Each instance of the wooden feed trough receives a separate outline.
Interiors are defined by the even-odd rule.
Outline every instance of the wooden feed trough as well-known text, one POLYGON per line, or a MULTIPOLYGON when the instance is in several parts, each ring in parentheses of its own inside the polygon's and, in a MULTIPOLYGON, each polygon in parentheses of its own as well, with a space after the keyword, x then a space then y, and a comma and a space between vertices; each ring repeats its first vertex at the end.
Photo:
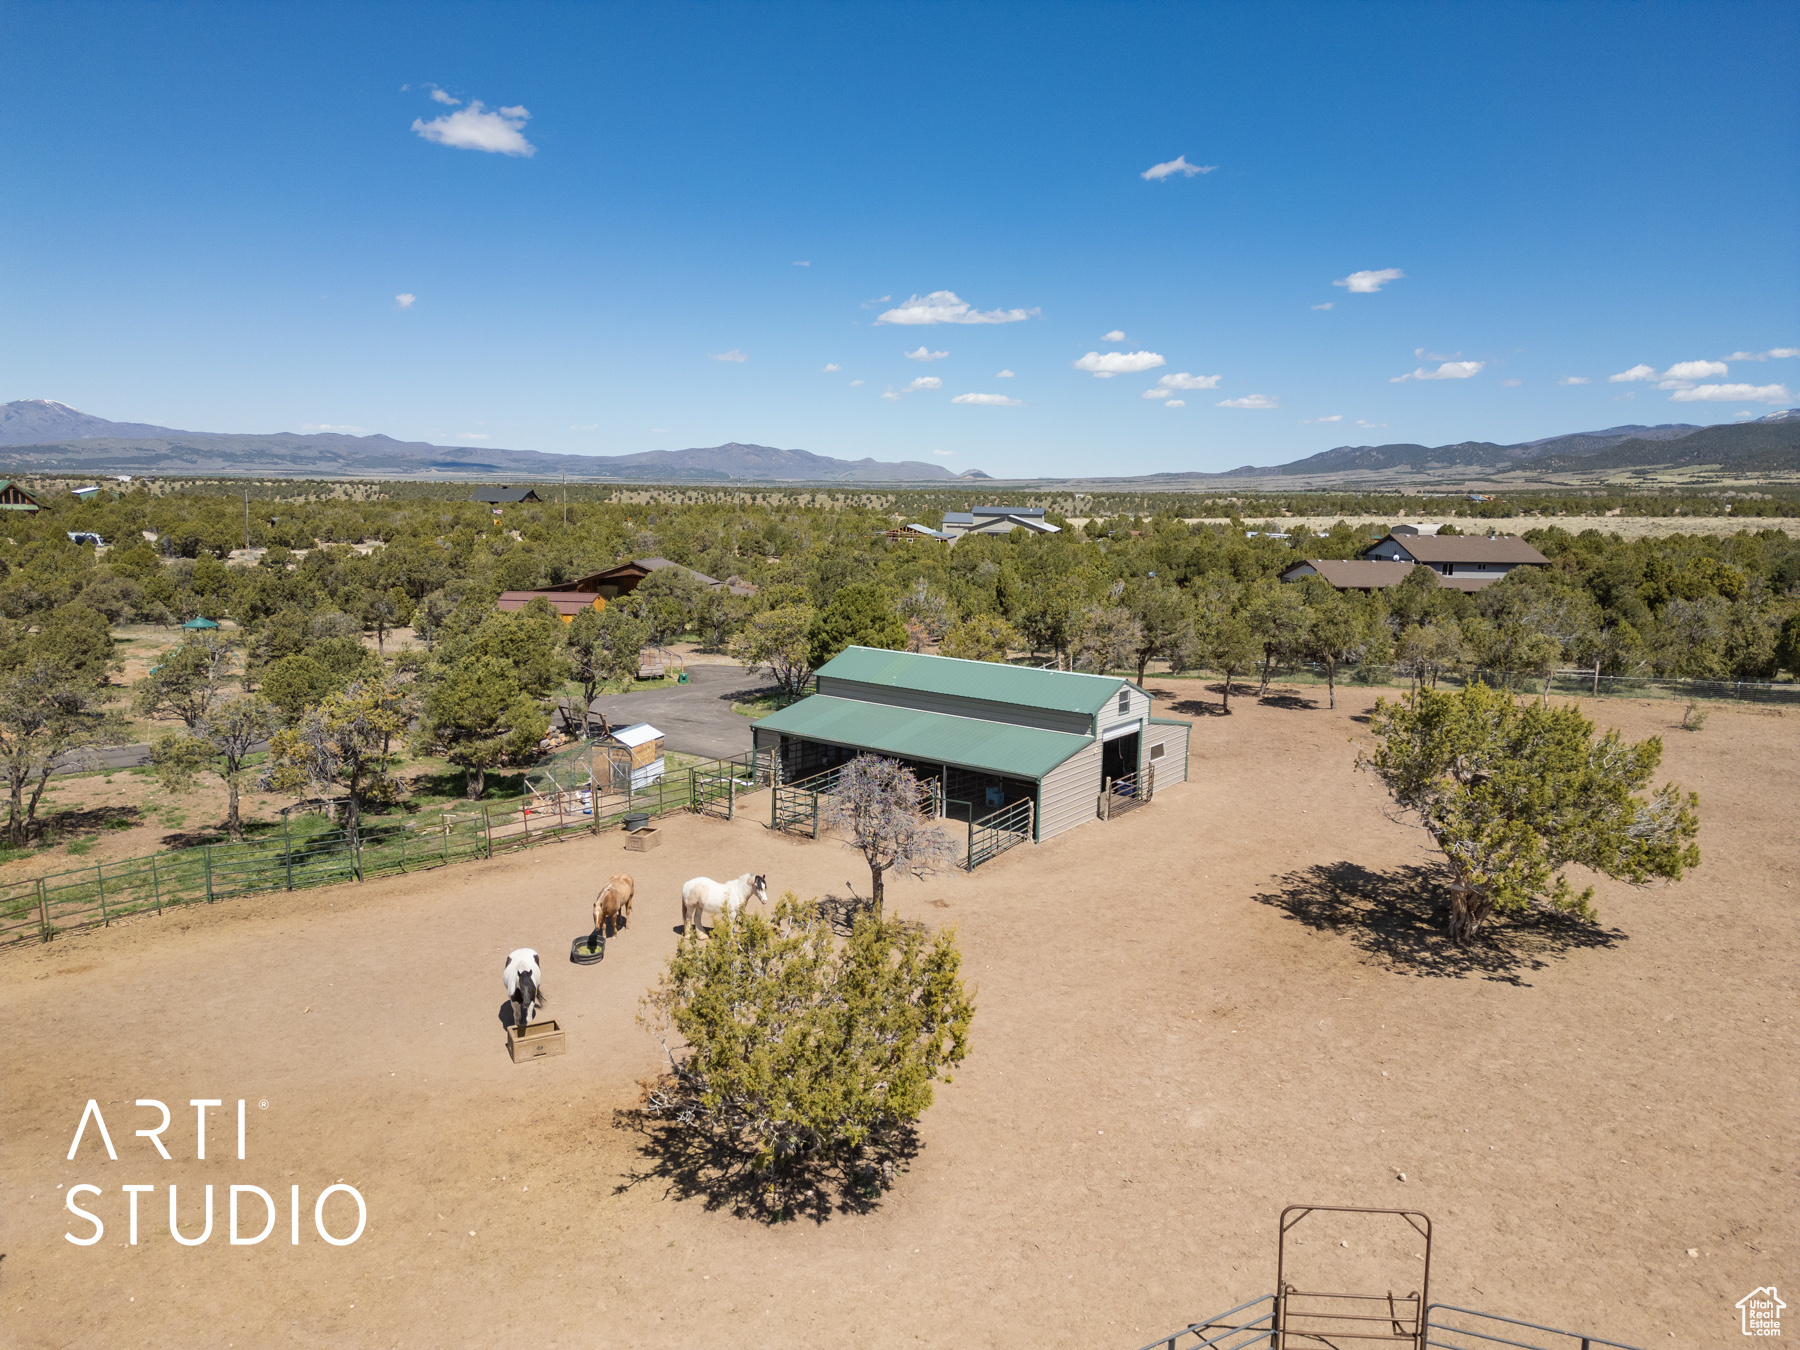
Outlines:
POLYGON ((516 1027, 507 1027, 508 1050, 513 1062, 517 1064, 566 1053, 565 1033, 555 1019, 530 1023, 522 1031, 516 1027))

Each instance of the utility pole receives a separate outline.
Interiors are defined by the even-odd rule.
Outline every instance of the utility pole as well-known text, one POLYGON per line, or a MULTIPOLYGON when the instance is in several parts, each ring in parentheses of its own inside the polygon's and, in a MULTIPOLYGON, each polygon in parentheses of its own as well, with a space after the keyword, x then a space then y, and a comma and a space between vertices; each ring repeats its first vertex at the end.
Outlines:
POLYGON ((245 540, 244 547, 247 552, 250 547, 250 523, 248 493, 247 487, 244 492, 245 527, 245 540))
POLYGON ((566 468, 562 472, 563 521, 563 524, 566 530, 567 522, 567 503, 566 480, 566 468))

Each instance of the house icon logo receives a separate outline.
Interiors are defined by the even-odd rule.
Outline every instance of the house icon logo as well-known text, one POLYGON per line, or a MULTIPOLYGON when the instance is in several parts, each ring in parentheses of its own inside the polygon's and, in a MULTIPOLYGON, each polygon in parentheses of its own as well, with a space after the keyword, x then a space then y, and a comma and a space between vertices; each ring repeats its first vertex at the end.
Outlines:
POLYGON ((1780 1314, 1786 1305, 1779 1297, 1774 1285, 1756 1289, 1737 1302, 1736 1307, 1740 1310, 1742 1334, 1746 1336, 1781 1337, 1780 1314))

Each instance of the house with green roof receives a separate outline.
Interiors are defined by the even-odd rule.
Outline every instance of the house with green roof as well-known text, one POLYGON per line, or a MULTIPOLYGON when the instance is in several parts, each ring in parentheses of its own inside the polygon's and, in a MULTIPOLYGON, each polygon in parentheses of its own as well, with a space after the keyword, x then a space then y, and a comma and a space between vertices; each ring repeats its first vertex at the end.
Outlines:
POLYGON ((36 512, 43 508, 37 500, 17 483, 9 480, 0 480, 0 510, 27 512, 36 512))
POLYGON ((1026 799, 1034 804, 1034 838, 1043 840, 1095 817, 1104 782, 1153 769, 1156 787, 1186 780, 1189 722, 1153 716, 1148 693, 1127 679, 852 646, 817 671, 817 692, 753 724, 754 745, 773 754, 782 782, 802 780, 866 752, 905 760, 916 774, 938 780, 950 814, 979 816, 1026 799))

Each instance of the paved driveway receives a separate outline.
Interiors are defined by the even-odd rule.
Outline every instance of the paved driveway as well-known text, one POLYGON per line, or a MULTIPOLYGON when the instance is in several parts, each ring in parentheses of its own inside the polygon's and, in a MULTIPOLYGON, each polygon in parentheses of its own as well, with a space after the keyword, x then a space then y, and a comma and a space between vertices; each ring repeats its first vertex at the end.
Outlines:
POLYGON ((751 745, 751 719, 731 711, 730 705, 749 692, 767 687, 764 679, 735 665, 689 665, 690 683, 634 693, 599 697, 591 704, 591 712, 604 715, 613 726, 648 721, 664 733, 668 750, 720 759, 748 752, 751 745))

